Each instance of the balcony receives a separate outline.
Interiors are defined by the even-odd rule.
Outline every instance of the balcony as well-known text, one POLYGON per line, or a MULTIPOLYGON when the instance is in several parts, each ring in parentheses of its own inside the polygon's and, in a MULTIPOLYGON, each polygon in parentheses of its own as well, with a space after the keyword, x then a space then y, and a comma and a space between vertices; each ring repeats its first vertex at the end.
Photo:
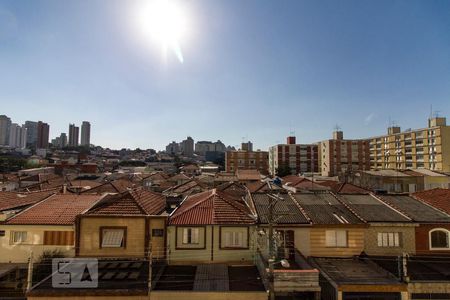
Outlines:
MULTIPOLYGON (((285 269, 278 264, 276 264, 273 274, 274 278, 274 287, 275 293, 298 292, 313 292, 315 293, 320 292, 319 279, 319 271, 311 266, 310 265, 302 254, 295 248, 294 259, 289 259, 290 267, 285 269)), ((263 255, 259 250, 256 259, 256 264, 266 286, 269 286, 269 272, 268 259, 267 255, 263 255)))

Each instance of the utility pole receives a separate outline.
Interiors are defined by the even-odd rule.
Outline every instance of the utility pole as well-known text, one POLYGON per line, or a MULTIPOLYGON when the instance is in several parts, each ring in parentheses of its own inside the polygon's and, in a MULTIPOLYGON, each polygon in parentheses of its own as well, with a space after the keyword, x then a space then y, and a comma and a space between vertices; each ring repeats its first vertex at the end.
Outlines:
POLYGON ((27 283, 27 287, 26 290, 28 291, 30 290, 32 286, 33 268, 33 251, 31 251, 30 254, 28 265, 27 283))

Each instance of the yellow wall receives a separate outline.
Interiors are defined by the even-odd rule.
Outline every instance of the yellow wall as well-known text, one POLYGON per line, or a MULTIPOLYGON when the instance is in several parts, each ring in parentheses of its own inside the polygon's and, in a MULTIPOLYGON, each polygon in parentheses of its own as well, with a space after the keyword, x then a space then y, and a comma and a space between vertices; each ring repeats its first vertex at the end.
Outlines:
MULTIPOLYGON (((176 235, 175 232, 177 228, 176 226, 167 226, 167 246, 169 250, 168 259, 169 264, 193 264, 200 263, 223 262, 233 263, 246 262, 251 262, 255 253, 253 239, 255 226, 249 226, 249 234, 248 249, 234 249, 232 250, 219 248, 220 230, 220 226, 216 225, 214 226, 209 225, 202 228, 206 231, 206 238, 204 242, 205 248, 203 249, 177 249, 176 235), (213 244, 213 248, 211 251, 211 244, 213 244)), ((178 229, 178 245, 181 245, 182 237, 182 231, 180 231, 181 225, 178 229)), ((199 238, 200 242, 203 239, 204 235, 200 233, 199 238)), ((245 226, 239 228, 245 229, 247 227, 245 226)))
POLYGON ((30 256, 30 252, 33 252, 34 261, 37 261, 44 251, 48 251, 59 250, 64 253, 67 257, 72 257, 75 255, 74 246, 63 246, 43 245, 44 231, 72 231, 74 230, 73 226, 49 225, 0 225, 0 230, 5 230, 5 236, 0 237, 0 262, 2 263, 6 262, 23 263, 27 262, 30 256), (22 244, 11 244, 11 231, 27 231, 27 242, 22 244))
POLYGON ((310 235, 310 256, 325 256, 336 257, 341 256, 343 257, 357 255, 363 251, 364 247, 364 238, 365 228, 338 227, 334 228, 330 226, 327 228, 311 228, 310 235), (347 247, 326 247, 326 229, 331 230, 347 230, 347 247))
POLYGON ((102 257, 113 256, 128 256, 145 257, 145 218, 108 217, 84 217, 80 219, 80 233, 79 256, 97 256, 102 257), (123 226, 127 227, 126 242, 126 248, 100 248, 100 227, 107 227, 109 226, 123 226))
MULTIPOLYGON (((79 256, 86 256, 113 257, 117 256, 134 257, 143 257, 146 255, 145 250, 146 237, 145 224, 145 217, 84 217, 80 219, 80 247, 79 256), (126 248, 100 248, 100 227, 117 227, 127 227, 126 244, 126 248)), ((151 247, 153 258, 164 258, 165 240, 164 236, 160 237, 151 237, 152 229, 165 229, 165 217, 149 217, 149 230, 148 230, 150 241, 149 246, 151 247)))

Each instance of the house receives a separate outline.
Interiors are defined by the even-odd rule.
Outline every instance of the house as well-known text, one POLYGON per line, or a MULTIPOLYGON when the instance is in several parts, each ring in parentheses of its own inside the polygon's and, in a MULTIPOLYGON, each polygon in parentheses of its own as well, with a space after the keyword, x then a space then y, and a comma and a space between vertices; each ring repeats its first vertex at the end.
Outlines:
POLYGON ((151 251, 153 259, 161 259, 165 257, 166 213, 166 198, 160 194, 140 188, 113 195, 108 195, 77 217, 76 222, 76 257, 95 257, 148 258, 151 251))
POLYGON ((408 216, 384 202, 374 194, 342 194, 336 194, 338 200, 345 206, 362 220, 370 226, 365 230, 364 252, 370 255, 401 255, 404 253, 409 253, 414 254, 416 250, 415 235, 415 228, 417 225, 408 216))
POLYGON ((420 201, 413 198, 408 195, 376 195, 380 200, 399 211, 410 218, 417 226, 415 228, 415 241, 416 247, 415 252, 419 255, 437 255, 450 254, 450 215, 420 201))
POLYGON ((418 191, 434 189, 435 188, 450 188, 450 176, 446 175, 446 174, 422 168, 423 169, 409 169, 402 172, 409 175, 418 176, 419 182, 416 190, 418 191))
POLYGON ((228 263, 252 263, 255 251, 253 238, 256 225, 256 221, 251 214, 247 206, 229 194, 213 189, 187 197, 175 211, 169 217, 167 232, 167 261, 171 264, 228 263))
POLYGON ((246 184, 254 182, 260 182, 262 178, 261 173, 256 169, 238 169, 237 171, 236 169, 236 174, 237 178, 240 183, 246 184))
POLYGON ((0 226, 0 232, 4 233, 0 238, 0 262, 9 262, 20 263, 27 262, 32 251, 34 257, 38 257, 45 251, 59 250, 67 256, 71 257, 75 255, 75 219, 77 215, 83 213, 99 201, 102 197, 97 195, 54 194, 20 212, 7 220, 0 226))

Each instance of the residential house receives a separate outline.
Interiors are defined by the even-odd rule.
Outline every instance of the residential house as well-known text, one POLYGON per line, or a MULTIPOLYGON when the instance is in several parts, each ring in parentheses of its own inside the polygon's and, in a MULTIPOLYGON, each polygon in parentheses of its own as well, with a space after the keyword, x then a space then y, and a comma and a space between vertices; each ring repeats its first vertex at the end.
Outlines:
POLYGON ((59 250, 65 255, 70 257, 75 255, 75 219, 77 215, 86 211, 102 198, 98 195, 84 195, 62 194, 55 194, 33 205, 10 218, 0 225, 0 229, 3 234, 0 238, 0 262, 27 262, 32 251, 34 257, 38 258, 45 251, 59 250))

